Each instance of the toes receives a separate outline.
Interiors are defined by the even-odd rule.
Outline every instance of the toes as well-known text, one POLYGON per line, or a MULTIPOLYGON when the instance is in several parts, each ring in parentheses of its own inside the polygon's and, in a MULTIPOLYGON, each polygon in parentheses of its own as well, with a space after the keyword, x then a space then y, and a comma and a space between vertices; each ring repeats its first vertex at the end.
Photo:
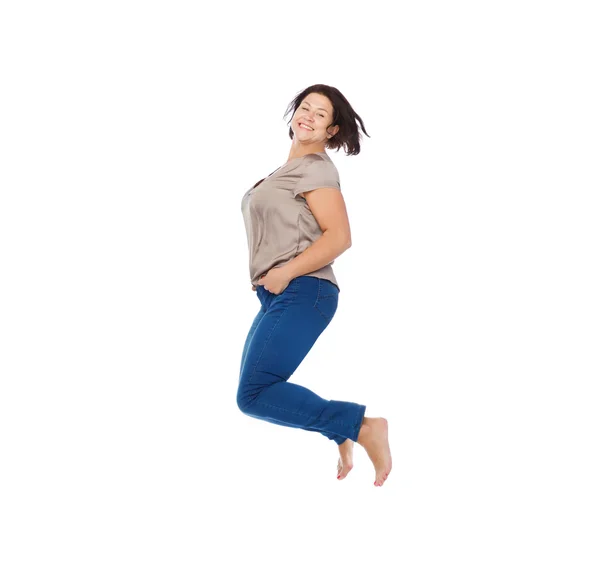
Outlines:
POLYGON ((380 477, 377 477, 374 483, 375 486, 382 486, 387 479, 389 473, 390 472, 382 474, 380 477))
POLYGON ((341 465, 341 467, 338 467, 338 479, 344 479, 348 474, 352 468, 354 466, 350 465, 341 465))

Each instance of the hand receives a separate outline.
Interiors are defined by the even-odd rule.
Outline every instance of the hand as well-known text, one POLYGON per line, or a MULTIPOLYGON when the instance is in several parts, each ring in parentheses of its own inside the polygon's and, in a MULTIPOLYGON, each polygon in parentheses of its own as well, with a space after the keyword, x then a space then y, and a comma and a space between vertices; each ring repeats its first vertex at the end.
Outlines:
POLYGON ((252 291, 256 291, 256 288, 253 284, 252 289, 252 291))
POLYGON ((291 279, 291 277, 285 267, 281 267, 277 268, 271 268, 266 275, 261 277, 258 281, 258 285, 262 285, 268 291, 276 295, 282 293, 287 287, 291 279))

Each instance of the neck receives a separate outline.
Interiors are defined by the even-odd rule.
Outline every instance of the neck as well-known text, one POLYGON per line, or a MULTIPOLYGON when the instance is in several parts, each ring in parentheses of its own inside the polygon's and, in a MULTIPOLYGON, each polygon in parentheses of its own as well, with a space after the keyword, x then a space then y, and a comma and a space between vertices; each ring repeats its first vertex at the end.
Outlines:
POLYGON ((292 143, 292 146, 288 157, 288 161, 308 154, 317 153, 325 153, 325 148, 323 144, 304 145, 292 143))

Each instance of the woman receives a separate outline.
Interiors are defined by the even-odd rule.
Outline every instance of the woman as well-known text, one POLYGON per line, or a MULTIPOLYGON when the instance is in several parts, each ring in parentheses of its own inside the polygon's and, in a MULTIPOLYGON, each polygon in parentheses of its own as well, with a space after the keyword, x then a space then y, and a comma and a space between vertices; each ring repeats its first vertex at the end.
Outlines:
POLYGON ((324 149, 344 147, 348 156, 360 153, 358 121, 367 136, 362 120, 354 111, 344 96, 334 87, 318 84, 307 88, 291 102, 284 116, 293 110, 289 133, 292 143, 287 162, 245 193, 242 200, 242 211, 248 239, 252 290, 256 291, 261 307, 250 328, 242 354, 237 403, 243 413, 275 424, 319 432, 337 443, 339 451, 338 479, 344 479, 353 466, 353 441, 364 447, 375 468, 375 486, 381 486, 389 475, 392 466, 386 418, 365 418, 366 406, 350 402, 323 399, 313 392, 288 380, 332 319, 337 309, 339 289, 332 267, 333 260, 351 246, 350 228, 337 170, 324 149))

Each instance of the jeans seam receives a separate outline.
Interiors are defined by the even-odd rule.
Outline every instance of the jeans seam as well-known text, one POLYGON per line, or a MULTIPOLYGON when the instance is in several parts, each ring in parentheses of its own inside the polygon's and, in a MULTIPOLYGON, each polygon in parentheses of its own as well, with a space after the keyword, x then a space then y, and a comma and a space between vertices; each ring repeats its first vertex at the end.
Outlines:
POLYGON ((316 299, 314 304, 313 307, 321 316, 325 321, 327 323, 329 322, 328 318, 321 312, 318 306, 318 304, 321 298, 320 294, 321 292, 321 282, 322 282, 320 278, 317 278, 318 283, 318 287, 316 299))
MULTIPOLYGON (((253 401, 251 405, 259 404, 259 405, 279 410, 283 411, 289 414, 292 414, 312 419, 317 419, 321 416, 311 416, 298 412, 291 411, 280 407, 258 401, 253 401)), ((350 424, 343 422, 339 420, 329 420, 329 423, 338 424, 342 426, 349 427, 353 429, 355 428, 357 422, 350 424)))
MULTIPOLYGON (((287 305, 285 305, 283 310, 281 314, 278 319, 269 333, 268 338, 265 340, 263 348, 257 360, 250 376, 247 381, 248 385, 252 381, 259 363, 270 340, 274 331, 280 322, 283 316, 287 310, 287 305)), ((253 400, 249 405, 250 405, 255 401, 253 400)))
POLYGON ((318 308, 317 306, 320 298, 321 284, 321 279, 317 279, 318 281, 318 287, 316 299, 314 304, 313 307, 314 308, 318 310, 318 308))
POLYGON ((318 305, 320 301, 326 299, 330 298, 335 297, 335 294, 321 296, 321 288, 322 280, 320 277, 318 280, 318 287, 317 298, 313 307, 320 314, 327 324, 329 324, 333 317, 329 317, 324 314, 320 309, 318 305))
POLYGON ((328 280, 324 279, 323 280, 323 281, 327 281, 327 284, 334 288, 336 290, 334 292, 329 294, 323 295, 321 295, 321 288, 320 286, 319 293, 319 299, 324 299, 339 296, 339 292, 336 286, 328 280))
MULTIPOLYGON (((250 338, 250 344, 252 341, 252 339, 260 323, 261 322, 265 312, 261 305, 261 309, 260 309, 258 314, 263 313, 260 320, 256 325, 252 331, 251 330, 252 334, 250 338)), ((247 352, 249 351, 246 351, 242 358, 240 370, 240 380, 241 382, 241 377, 243 370, 243 366, 247 357, 247 352)), ((256 316, 255 319, 256 321, 256 316)), ((254 321, 253 324, 254 326, 254 321)), ((249 350, 249 345, 248 348, 249 350)))
POLYGON ((315 306, 316 311, 318 312, 325 321, 327 323, 329 323, 330 319, 323 314, 318 307, 315 306))

